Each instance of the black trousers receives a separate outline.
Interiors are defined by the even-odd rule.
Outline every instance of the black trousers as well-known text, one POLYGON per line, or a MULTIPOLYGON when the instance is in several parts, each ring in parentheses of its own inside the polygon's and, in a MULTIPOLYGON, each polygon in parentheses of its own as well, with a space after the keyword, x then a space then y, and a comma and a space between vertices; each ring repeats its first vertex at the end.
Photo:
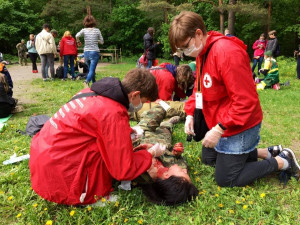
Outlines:
POLYGON ((278 166, 277 161, 273 158, 265 160, 257 161, 257 151, 256 149, 250 153, 238 155, 218 153, 214 149, 202 147, 202 161, 203 163, 211 166, 215 166, 215 179, 218 185, 223 187, 245 186, 252 183, 257 179, 261 178, 269 174, 278 170, 278 166))
POLYGON ((32 62, 32 70, 37 70, 37 66, 36 63, 38 55, 37 53, 30 53, 29 51, 29 56, 32 62))

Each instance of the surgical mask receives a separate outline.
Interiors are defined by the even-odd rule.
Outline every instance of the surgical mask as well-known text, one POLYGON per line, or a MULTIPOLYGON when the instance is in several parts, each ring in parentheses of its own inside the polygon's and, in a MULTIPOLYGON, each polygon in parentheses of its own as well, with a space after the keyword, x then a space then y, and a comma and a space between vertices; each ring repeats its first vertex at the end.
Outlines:
POLYGON ((138 112, 143 106, 143 104, 140 99, 140 102, 138 106, 134 106, 133 103, 130 102, 129 104, 129 108, 128 111, 131 112, 138 112))
POLYGON ((202 41, 200 45, 198 48, 196 48, 195 43, 190 47, 183 50, 184 54, 187 56, 193 57, 197 57, 203 49, 204 45, 203 47, 202 41))

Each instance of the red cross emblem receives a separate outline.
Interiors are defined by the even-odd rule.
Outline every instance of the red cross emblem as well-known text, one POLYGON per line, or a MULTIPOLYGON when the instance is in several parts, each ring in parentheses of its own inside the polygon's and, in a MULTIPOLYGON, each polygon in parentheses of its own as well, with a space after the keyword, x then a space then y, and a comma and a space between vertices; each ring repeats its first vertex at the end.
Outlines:
POLYGON ((210 88, 212 85, 212 81, 211 76, 207 73, 205 73, 203 80, 203 84, 205 88, 210 88))

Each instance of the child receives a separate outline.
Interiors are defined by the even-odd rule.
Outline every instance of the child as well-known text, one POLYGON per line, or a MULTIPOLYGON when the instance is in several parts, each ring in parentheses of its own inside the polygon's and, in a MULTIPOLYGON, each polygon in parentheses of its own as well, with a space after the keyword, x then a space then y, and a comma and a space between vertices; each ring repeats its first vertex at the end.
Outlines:
POLYGON ((0 118, 4 118, 10 115, 15 108, 16 104, 17 104, 17 100, 8 95, 9 90, 9 86, 6 79, 5 75, 4 75, 0 73, 0 118))
POLYGON ((258 90, 263 89, 265 89, 261 87, 264 86, 268 88, 272 88, 273 86, 273 89, 278 90, 280 89, 279 82, 279 74, 278 65, 276 61, 272 56, 272 52, 271 51, 267 51, 264 55, 265 60, 264 67, 263 69, 260 69, 260 72, 264 74, 264 78, 262 82, 257 85, 257 88, 258 90))

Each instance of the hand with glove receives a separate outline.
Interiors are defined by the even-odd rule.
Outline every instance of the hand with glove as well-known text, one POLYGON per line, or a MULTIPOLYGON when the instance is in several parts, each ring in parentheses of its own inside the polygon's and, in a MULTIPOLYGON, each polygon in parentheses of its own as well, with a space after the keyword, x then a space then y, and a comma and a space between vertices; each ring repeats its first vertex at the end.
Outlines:
POLYGON ((141 127, 137 125, 137 126, 132 127, 133 133, 135 135, 135 139, 140 138, 143 136, 144 132, 144 131, 141 127))
POLYGON ((186 117, 185 126, 184 125, 185 132, 186 134, 195 136, 194 129, 194 120, 193 116, 189 115, 186 117))
POLYGON ((203 146, 207 148, 214 148, 216 146, 224 132, 222 128, 217 125, 214 127, 206 133, 202 143, 203 146))
POLYGON ((166 150, 166 146, 164 145, 162 145, 158 143, 157 143, 150 148, 148 150, 149 153, 152 154, 153 157, 158 157, 164 154, 166 150))

